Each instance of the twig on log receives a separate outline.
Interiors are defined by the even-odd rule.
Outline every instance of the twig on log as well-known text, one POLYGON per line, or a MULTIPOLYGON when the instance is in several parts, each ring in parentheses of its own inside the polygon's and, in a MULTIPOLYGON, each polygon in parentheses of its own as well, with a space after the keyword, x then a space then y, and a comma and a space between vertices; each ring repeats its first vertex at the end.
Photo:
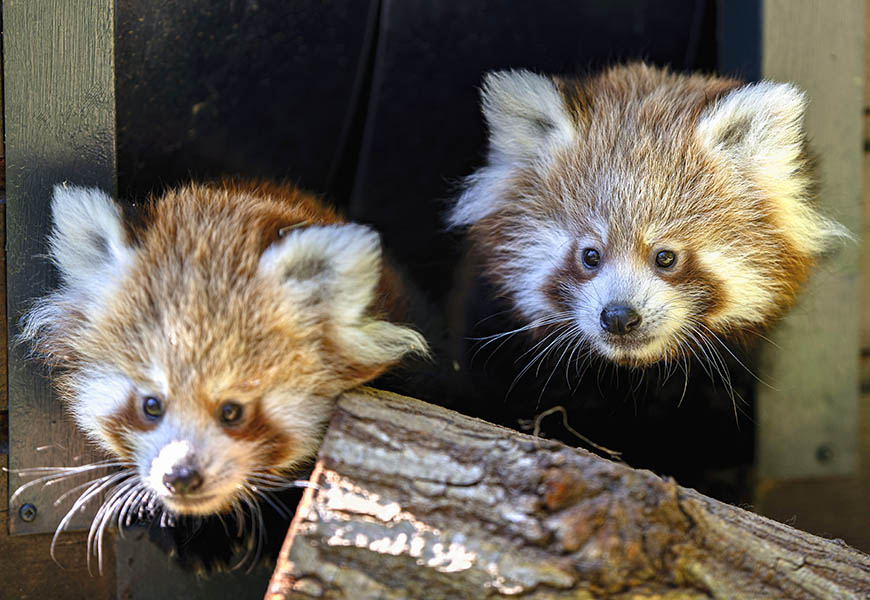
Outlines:
POLYGON ((362 390, 342 397, 324 440, 311 482, 290 529, 266 598, 392 599, 521 598, 538 600, 611 598, 618 599, 774 598, 825 599, 870 597, 870 557, 839 542, 820 538, 714 500, 645 471, 636 470, 562 444, 525 435, 408 398, 371 390, 362 390))

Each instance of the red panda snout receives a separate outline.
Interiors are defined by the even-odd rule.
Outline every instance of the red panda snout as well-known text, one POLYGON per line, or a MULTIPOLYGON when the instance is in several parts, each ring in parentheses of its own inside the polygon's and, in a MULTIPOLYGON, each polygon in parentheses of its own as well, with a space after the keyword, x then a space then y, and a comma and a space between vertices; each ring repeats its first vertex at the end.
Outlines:
POLYGON ((552 298, 558 302, 550 309, 556 311, 566 309, 580 338, 585 340, 601 355, 618 364, 641 366, 678 354, 690 314, 698 314, 698 307, 682 292, 678 281, 664 277, 648 264, 643 255, 635 256, 610 256, 602 251, 600 261, 591 269, 580 264, 575 268, 585 270, 582 277, 576 277, 570 286, 565 285, 564 274, 557 271, 553 276, 559 280, 562 293, 552 298))
POLYGON ((612 303, 605 306, 602 310, 600 318, 601 327, 606 331, 612 334, 623 336, 638 329, 642 322, 641 316, 630 306, 620 303, 612 303))

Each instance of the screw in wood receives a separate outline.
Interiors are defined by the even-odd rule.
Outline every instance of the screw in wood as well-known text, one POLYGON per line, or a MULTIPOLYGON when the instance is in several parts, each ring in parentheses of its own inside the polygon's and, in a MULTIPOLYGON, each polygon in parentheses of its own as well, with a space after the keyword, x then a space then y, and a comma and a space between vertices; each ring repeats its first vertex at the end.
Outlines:
POLYGON ((832 461, 834 457, 834 451, 832 447, 828 444, 822 444, 817 448, 816 453, 816 458, 819 463, 826 464, 832 461))
POLYGON ((19 515, 21 519, 25 522, 31 522, 35 520, 37 513, 37 508, 32 503, 28 503, 21 506, 19 510, 19 515))

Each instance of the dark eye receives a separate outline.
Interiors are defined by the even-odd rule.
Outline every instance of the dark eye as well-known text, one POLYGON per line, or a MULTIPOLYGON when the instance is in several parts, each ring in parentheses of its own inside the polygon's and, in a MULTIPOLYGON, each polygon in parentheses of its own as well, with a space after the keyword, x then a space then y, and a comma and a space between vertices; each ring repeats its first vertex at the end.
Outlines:
POLYGON ((229 401, 222 404, 220 408, 220 418, 221 422, 227 425, 232 425, 236 424, 241 420, 243 413, 243 406, 237 402, 229 401))
POLYGON ((164 411, 163 405, 160 399, 152 396, 148 396, 143 399, 143 411, 146 417, 151 420, 155 420, 161 417, 164 411))
POLYGON ((600 261, 600 255, 599 251, 593 248, 585 248, 582 253, 582 261, 585 266, 589 268, 595 268, 599 265, 600 261))
POLYGON ((656 265, 662 268, 670 268, 675 263, 676 257, 675 252, 667 250, 662 250, 657 253, 655 259, 656 265))

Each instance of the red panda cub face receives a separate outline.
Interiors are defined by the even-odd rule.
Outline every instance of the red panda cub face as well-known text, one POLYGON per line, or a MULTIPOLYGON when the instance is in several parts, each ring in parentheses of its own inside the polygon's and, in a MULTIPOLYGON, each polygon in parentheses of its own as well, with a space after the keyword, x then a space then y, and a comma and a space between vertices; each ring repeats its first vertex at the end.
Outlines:
POLYGON ((168 193, 153 204, 140 231, 126 228, 114 201, 99 190, 57 185, 52 202, 54 227, 50 240, 50 254, 62 277, 61 288, 38 302, 24 320, 24 334, 50 362, 64 367, 59 391, 84 433, 129 467, 129 476, 106 501, 108 518, 134 503, 157 503, 176 515, 208 515, 223 512, 255 498, 257 488, 276 488, 287 483, 294 470, 312 459, 338 393, 375 377, 408 353, 426 352, 426 343, 415 330, 387 321, 386 304, 398 294, 382 268, 379 235, 364 226, 344 223, 330 210, 292 187, 230 184, 219 187, 192 185, 168 193))
POLYGON ((561 328, 567 337, 620 365, 640 366, 687 355, 722 337, 733 338, 765 326, 791 303, 816 256, 834 239, 849 233, 813 210, 802 120, 806 99, 793 85, 765 82, 748 85, 717 77, 677 75, 641 64, 613 68, 599 75, 580 80, 545 77, 521 70, 487 74, 482 91, 483 109, 490 132, 488 164, 470 176, 448 219, 453 227, 468 226, 474 252, 481 257, 486 274, 511 301, 518 317, 530 328, 561 328))

